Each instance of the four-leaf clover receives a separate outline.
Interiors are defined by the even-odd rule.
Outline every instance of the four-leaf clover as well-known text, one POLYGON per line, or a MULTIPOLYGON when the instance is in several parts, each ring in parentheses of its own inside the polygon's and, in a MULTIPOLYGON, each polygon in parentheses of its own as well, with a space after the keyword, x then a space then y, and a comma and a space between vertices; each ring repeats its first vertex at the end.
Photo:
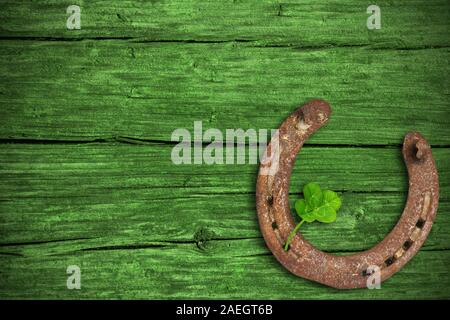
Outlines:
POLYGON ((303 222, 312 222, 317 221, 325 223, 330 223, 336 221, 336 214, 341 205, 341 199, 336 193, 330 190, 322 190, 317 183, 312 182, 305 185, 303 191, 304 199, 300 199, 295 202, 295 209, 298 216, 302 219, 296 226, 290 234, 284 246, 285 251, 289 250, 289 245, 297 231, 298 231, 303 222))

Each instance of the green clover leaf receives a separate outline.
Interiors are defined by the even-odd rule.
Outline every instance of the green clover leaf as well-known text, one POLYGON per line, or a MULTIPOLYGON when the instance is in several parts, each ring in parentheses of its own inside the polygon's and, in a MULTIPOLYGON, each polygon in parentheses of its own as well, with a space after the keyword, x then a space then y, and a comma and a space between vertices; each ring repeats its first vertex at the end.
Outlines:
POLYGON ((320 187, 317 183, 311 182, 313 183, 309 183, 304 187, 303 192, 306 202, 309 206, 311 208, 319 207, 323 200, 323 195, 322 191, 320 187))
POLYGON ((306 221, 308 222, 312 222, 316 219, 315 218, 312 213, 313 212, 309 210, 309 207, 304 199, 300 199, 295 202, 295 209, 298 215, 301 219, 306 221))
POLYGON ((334 222, 336 219, 336 211, 331 207, 327 205, 323 205, 313 211, 313 215, 317 221, 321 222, 326 223, 334 222))
POLYGON ((316 219, 320 222, 327 223, 334 222, 336 219, 336 211, 340 208, 341 204, 341 200, 336 193, 330 190, 323 190, 323 201, 321 205, 315 209, 313 214, 316 219))
POLYGON ((327 203, 336 211, 341 207, 341 200, 338 195, 334 192, 330 190, 324 190, 323 193, 323 201, 327 203))

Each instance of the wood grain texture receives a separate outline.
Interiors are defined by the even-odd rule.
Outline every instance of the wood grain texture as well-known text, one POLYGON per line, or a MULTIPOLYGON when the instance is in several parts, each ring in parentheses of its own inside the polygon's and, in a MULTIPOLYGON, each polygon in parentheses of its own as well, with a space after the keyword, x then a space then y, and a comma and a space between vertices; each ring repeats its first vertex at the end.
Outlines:
MULTIPOLYGON (((164 144, 139 145, 99 143, 95 144, 56 145, 5 144, 0 159, 0 172, 3 182, 0 186, 0 206, 2 213, 0 224, 3 244, 55 241, 63 239, 92 239, 94 245, 98 240, 106 245, 125 245, 163 241, 191 241, 205 229, 214 238, 229 239, 261 237, 255 213, 255 178, 258 165, 174 165, 169 158, 172 146, 164 144)), ((381 240, 394 225, 402 212, 407 193, 407 178, 400 150, 393 148, 326 148, 305 146, 298 157, 291 182, 291 201, 297 200, 305 183, 314 180, 326 188, 342 192, 343 204, 338 223, 326 225, 312 224, 304 228, 305 236, 318 246, 329 251, 358 250, 366 249, 381 240)), ((450 221, 444 212, 449 211, 450 149, 433 149, 440 175, 441 201, 437 222, 426 245, 429 249, 448 249, 450 221)))
MULTIPOLYGON (((447 270, 450 221, 445 213, 450 209, 448 186, 450 149, 437 147, 434 152, 441 177, 441 201, 436 223, 422 251, 405 270, 388 282, 382 294, 374 291, 337 292, 302 279, 295 279, 279 266, 264 245, 257 223, 254 199, 254 181, 257 165, 228 166, 224 165, 173 165, 170 160, 171 144, 126 144, 116 143, 52 144, 4 144, 0 156, 2 183, 0 187, 0 231, 2 238, 0 245, 0 297, 86 298, 328 298, 330 293, 335 298, 420 298, 446 298, 445 280, 435 285, 447 270), (65 289, 65 268, 71 264, 81 265, 83 276, 83 290, 78 294, 65 289), (424 294, 416 288, 428 281, 433 284, 424 294)), ((296 200, 304 182, 314 179, 325 187, 342 188, 343 206, 336 223, 327 225, 310 224, 302 231, 307 239, 324 251, 349 253, 369 248, 382 239, 396 223, 406 199, 407 182, 399 148, 330 148, 306 146, 299 156, 291 185, 291 201, 296 200)))
POLYGON ((3 63, 0 69, 5 78, 1 85, 0 137, 69 140, 88 140, 120 136, 163 141, 170 141, 172 132, 177 128, 193 129, 193 121, 203 121, 203 130, 218 128, 224 132, 228 128, 274 129, 300 104, 315 97, 327 98, 333 108, 333 114, 325 130, 320 130, 307 142, 326 144, 401 144, 407 131, 418 130, 434 145, 450 145, 450 133, 448 99, 450 92, 449 49, 412 50, 370 50, 358 48, 344 48, 307 51, 275 47, 261 48, 239 43, 216 44, 142 43, 110 40, 73 42, 3 41, 0 54, 3 63))
POLYGON ((450 89, 449 48, 450 7, 447 0, 376 1, 382 11, 382 30, 368 31, 366 25, 368 3, 360 0, 232 0, 73 1, 82 8, 81 30, 66 30, 67 4, 56 0, 26 1, 4 0, 0 12, 0 206, 0 298, 77 299, 82 298, 193 299, 197 298, 298 299, 449 299, 450 229, 450 89), (171 161, 171 133, 177 128, 193 129, 193 121, 203 121, 203 129, 273 129, 300 104, 316 96, 330 101, 334 111, 329 123, 309 140, 297 160, 291 183, 291 204, 298 198, 304 184, 311 181, 338 192, 344 201, 334 224, 310 224, 302 226, 304 236, 320 249, 336 254, 349 254, 372 247, 394 227, 406 201, 408 182, 400 148, 407 131, 418 130, 431 142, 440 178, 440 200, 436 222, 421 251, 405 267, 378 290, 338 291, 291 275, 271 256, 258 229, 255 205, 256 164, 230 165, 174 165, 171 161), (82 290, 68 290, 66 269, 70 264, 82 267, 82 290))
POLYGON ((41 250, 44 245, 33 245, 36 255, 32 257, 8 256, 1 257, 0 297, 5 298, 23 297, 68 298, 74 299, 85 298, 107 298, 159 299, 163 297, 167 299, 185 298, 262 299, 395 299, 400 297, 415 299, 426 296, 428 298, 448 298, 448 288, 450 284, 448 274, 450 251, 421 251, 395 276, 383 283, 381 290, 338 290, 329 288, 289 274, 268 251, 262 239, 249 239, 247 240, 232 240, 210 241, 201 249, 192 243, 182 244, 166 244, 144 248, 122 247, 80 251, 69 242, 60 242, 58 247, 65 248, 60 253, 52 255, 42 255, 41 250), (68 265, 78 265, 81 269, 81 290, 67 290, 66 285, 67 276, 65 272, 68 265))
MULTIPOLYGON (((171 158, 172 145, 162 144, 134 145, 118 143, 89 143, 82 144, 3 144, 0 156, 3 181, 8 182, 0 185, 2 196, 15 198, 66 197, 78 192, 80 196, 87 197, 98 194, 110 194, 109 190, 117 190, 125 192, 143 191, 143 196, 150 195, 165 199, 171 198, 172 194, 166 195, 158 189, 173 189, 173 195, 188 195, 194 191, 198 193, 220 193, 227 194, 255 192, 255 179, 258 168, 258 164, 230 165, 225 164, 173 165, 171 158)), ((312 147, 304 146, 297 159, 291 181, 291 192, 300 193, 305 182, 314 180, 325 187, 338 191, 369 192, 408 192, 407 176, 400 148, 390 147, 369 148, 359 147, 312 147)), ((433 152, 440 176, 441 199, 450 199, 449 186, 450 165, 448 161, 450 154, 449 148, 434 148, 433 152)))
POLYGON ((448 46, 450 42, 448 36, 450 13, 447 0, 411 0, 406 4, 398 0, 380 0, 376 3, 382 10, 382 29, 371 33, 366 27, 368 1, 357 0, 290 0, 286 1, 270 0, 236 0, 216 1, 212 0, 170 1, 166 0, 140 1, 73 1, 69 3, 81 6, 81 30, 66 30, 66 9, 69 4, 56 0, 30 1, 2 0, 0 37, 44 37, 78 39, 87 38, 137 38, 148 41, 251 41, 266 45, 291 45, 305 47, 344 45, 356 46, 373 45, 379 47, 402 48, 436 46, 448 46))

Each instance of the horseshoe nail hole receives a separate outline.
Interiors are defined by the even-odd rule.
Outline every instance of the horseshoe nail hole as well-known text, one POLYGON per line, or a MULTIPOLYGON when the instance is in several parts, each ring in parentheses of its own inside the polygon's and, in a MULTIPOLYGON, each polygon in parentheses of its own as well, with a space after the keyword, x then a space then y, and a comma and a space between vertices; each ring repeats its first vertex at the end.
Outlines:
POLYGON ((426 151, 427 147, 425 143, 421 141, 418 141, 413 144, 411 149, 412 153, 412 157, 417 161, 422 161, 426 153, 426 151))
POLYGON ((421 218, 419 218, 416 224, 416 227, 420 228, 421 229, 422 229, 425 223, 425 222, 426 221, 421 218))
POLYGON ((271 207, 273 204, 273 196, 271 195, 270 194, 267 198, 267 202, 271 207))
POLYGON ((395 259, 395 258, 396 257, 393 256, 389 257, 389 258, 385 260, 385 265, 388 266, 392 265, 394 263, 395 259))
POLYGON ((298 114, 295 119, 296 125, 295 123, 295 128, 301 132, 304 132, 311 126, 307 121, 303 112, 302 112, 298 114))
POLYGON ((369 270, 365 269, 362 271, 362 276, 364 277, 369 276, 373 273, 376 271, 374 269, 371 273, 369 270))
POLYGON ((404 242, 403 247, 404 250, 408 250, 411 246, 412 245, 412 241, 410 240, 408 240, 404 242))
POLYGON ((301 119, 297 122, 296 129, 300 131, 301 132, 306 132, 311 125, 306 122, 305 122, 304 118, 299 118, 301 119))
POLYGON ((272 229, 274 230, 278 229, 278 226, 276 222, 274 221, 272 224, 272 229))
POLYGON ((416 158, 414 159, 418 160, 421 158, 418 158, 418 153, 419 149, 417 148, 417 144, 414 144, 412 147, 412 154, 413 158, 416 158))

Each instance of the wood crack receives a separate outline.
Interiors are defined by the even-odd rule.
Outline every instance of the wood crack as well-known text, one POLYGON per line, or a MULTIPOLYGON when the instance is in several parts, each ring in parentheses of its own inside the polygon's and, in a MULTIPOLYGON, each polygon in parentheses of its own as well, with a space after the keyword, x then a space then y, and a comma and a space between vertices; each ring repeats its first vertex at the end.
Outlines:
POLYGON ((94 41, 124 41, 132 43, 163 43, 208 44, 218 44, 243 43, 254 44, 253 47, 258 48, 289 48, 294 50, 309 51, 315 51, 335 49, 351 49, 358 48, 372 50, 388 50, 409 51, 440 49, 450 48, 449 44, 435 45, 395 46, 391 43, 364 43, 350 44, 327 43, 319 45, 300 45, 293 43, 271 43, 263 39, 236 39, 222 40, 214 39, 210 40, 192 39, 148 39, 140 37, 125 36, 123 37, 74 37, 45 37, 23 36, 0 36, 0 41, 31 41, 54 42, 71 42, 94 41))
MULTIPOLYGON (((117 143, 142 145, 144 144, 153 145, 157 144, 162 145, 175 145, 180 142, 155 139, 148 139, 126 136, 112 136, 101 138, 101 137, 83 140, 77 139, 78 140, 64 139, 60 140, 56 139, 14 138, 0 138, 0 144, 46 144, 50 145, 55 144, 69 144, 67 145, 102 143, 105 144, 115 144, 117 143)), ((305 148, 353 148, 390 149, 401 148, 402 144, 398 143, 386 144, 351 144, 339 143, 335 144, 317 143, 304 143, 305 148)), ((233 147, 246 146, 251 146, 255 147, 260 145, 258 144, 251 144, 246 141, 245 145, 240 143, 234 142, 233 147)), ((450 144, 431 144, 431 148, 450 148, 450 144)), ((202 141, 202 146, 206 146, 213 142, 211 141, 202 141)), ((224 140, 223 143, 227 143, 228 146, 230 143, 224 140)))
POLYGON ((62 239, 47 240, 37 241, 24 242, 10 243, 0 243, 0 247, 6 247, 23 246, 36 245, 52 243, 63 242, 73 241, 84 240, 91 240, 95 238, 81 237, 80 238, 62 239))

